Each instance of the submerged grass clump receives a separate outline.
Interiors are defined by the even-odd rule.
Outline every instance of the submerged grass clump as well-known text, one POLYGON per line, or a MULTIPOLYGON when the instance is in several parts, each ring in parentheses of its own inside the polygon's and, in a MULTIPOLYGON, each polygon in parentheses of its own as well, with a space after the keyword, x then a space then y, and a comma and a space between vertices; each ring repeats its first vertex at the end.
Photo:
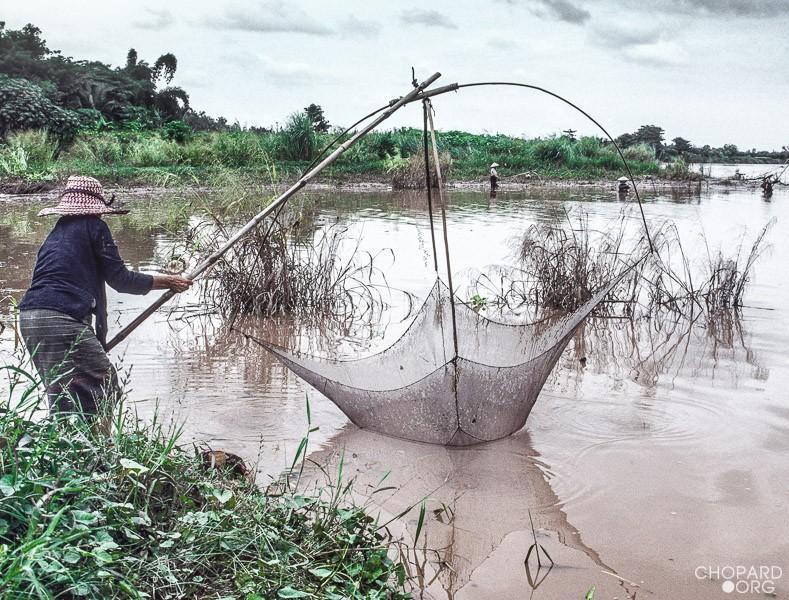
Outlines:
MULTIPOLYGON (((425 161, 423 153, 417 153, 406 159, 398 159, 399 155, 387 160, 387 169, 392 177, 392 189, 426 189, 425 161)), ((452 156, 447 152, 441 152, 439 156, 440 165, 442 176, 442 183, 446 183, 447 178, 452 166, 452 156)), ((435 167, 431 166, 430 172, 431 188, 438 188, 438 182, 435 167)), ((431 165, 433 161, 431 155, 431 165)))
POLYGON ((721 249, 711 250, 706 238, 702 239, 708 252, 700 265, 693 266, 686 253, 679 233, 673 224, 665 225, 658 255, 646 264, 651 269, 645 275, 645 286, 650 305, 682 313, 703 312, 713 315, 717 312, 742 308, 746 289, 751 280, 755 263, 765 248, 765 238, 775 222, 774 218, 763 227, 748 248, 744 233, 727 254, 721 249))
POLYGON ((299 490, 287 476, 274 490, 262 490, 246 478, 206 466, 198 453, 178 446, 178 433, 156 421, 144 426, 120 409, 114 413, 114 434, 99 433, 81 417, 32 418, 41 401, 34 376, 8 364, 4 367, 12 384, 9 395, 0 402, 0 598, 242 598, 253 599, 276 598, 407 598, 401 587, 405 571, 388 557, 390 540, 374 519, 350 500, 350 482, 340 481, 311 493, 299 490))
POLYGON ((540 224, 530 226, 517 241, 518 266, 514 268, 498 268, 477 278, 471 289, 471 296, 485 300, 486 304, 513 309, 526 307, 554 309, 568 311, 577 309, 595 293, 629 266, 634 266, 597 309, 597 314, 614 314, 617 306, 627 316, 652 314, 663 309, 686 316, 702 313, 711 316, 720 311, 740 308, 757 259, 763 250, 772 221, 760 231, 748 250, 743 236, 731 252, 712 251, 704 237, 707 255, 699 264, 692 264, 685 251, 679 231, 672 223, 665 223, 652 233, 653 253, 646 237, 624 244, 625 218, 603 232, 590 229, 588 215, 581 213, 576 221, 566 212, 564 226, 540 224))
POLYGON ((587 215, 580 215, 577 228, 568 218, 569 229, 534 225, 528 228, 520 241, 519 258, 523 268, 537 284, 533 291, 533 301, 537 305, 560 309, 573 310, 589 300, 597 290, 613 279, 625 266, 622 258, 623 227, 612 235, 603 234, 594 240, 591 234, 587 215))
MULTIPOLYGON (((209 303, 224 316, 232 319, 240 315, 264 316, 290 314, 309 320, 326 321, 342 326, 377 315, 384 305, 380 288, 373 280, 386 280, 375 264, 377 257, 359 251, 359 241, 349 237, 346 228, 339 225, 317 223, 312 203, 308 201, 299 208, 287 208, 273 220, 262 225, 239 241, 212 269, 208 286, 209 303)), ((221 217, 214 215, 212 222, 203 226, 200 251, 209 254, 224 243, 233 228, 226 228, 221 217)))
MULTIPOLYGON (((471 287, 474 296, 493 306, 514 310, 526 307, 571 311, 578 308, 632 263, 648 251, 647 239, 639 240, 627 254, 623 251, 625 229, 621 223, 609 231, 591 231, 587 214, 580 213, 576 220, 566 212, 564 225, 531 224, 516 241, 517 266, 510 268, 496 268, 479 276, 471 287)), ((617 286, 611 295, 618 301, 628 303, 635 301, 641 267, 639 266, 617 286)), ((597 314, 610 313, 611 302, 600 304, 596 310, 597 314)))

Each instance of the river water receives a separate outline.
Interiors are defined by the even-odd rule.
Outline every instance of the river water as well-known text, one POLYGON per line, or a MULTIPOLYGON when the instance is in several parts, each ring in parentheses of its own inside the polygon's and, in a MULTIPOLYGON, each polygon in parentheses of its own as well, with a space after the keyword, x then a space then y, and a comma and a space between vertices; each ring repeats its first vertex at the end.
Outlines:
MULTIPOLYGON (((744 238, 744 251, 766 222, 777 220, 767 239, 773 246, 759 258, 740 318, 690 322, 664 317, 636 323, 620 319, 592 319, 571 343, 546 385, 524 429, 510 438, 465 449, 453 449, 403 441, 359 430, 328 400, 200 308, 199 291, 181 300, 176 310, 155 315, 114 352, 128 378, 131 405, 146 419, 156 410, 184 425, 184 439, 237 453, 257 465, 262 482, 288 464, 308 427, 304 400, 309 400, 315 432, 309 437, 313 460, 332 465, 341 454, 361 496, 389 472, 385 485, 397 487, 370 498, 371 510, 392 516, 427 497, 427 531, 416 548, 407 551, 419 598, 581 598, 594 585, 597 598, 719 599, 738 595, 750 598, 789 598, 789 315, 788 251, 789 193, 781 186, 768 201, 755 190, 711 188, 694 195, 648 194, 644 210, 653 226, 670 219, 678 226, 692 266, 701 270, 704 257, 719 248, 732 255, 744 238), (538 570, 534 554, 524 563, 534 535, 556 564, 538 570)), ((514 263, 514 238, 531 223, 567 224, 566 211, 587 213, 591 227, 606 228, 624 213, 634 236, 642 230, 637 212, 603 191, 535 190, 501 193, 494 200, 479 191, 452 192, 447 215, 454 274, 461 297, 476 274, 491 266, 514 263)), ((422 200, 413 195, 376 192, 320 193, 318 223, 338 223, 374 255, 390 286, 424 299, 434 278, 427 216, 422 200)), ((0 220, 0 283, 5 295, 18 298, 27 285, 37 249, 52 223, 33 215, 47 199, 5 197, 0 220)), ((159 269, 182 230, 143 226, 145 214, 173 202, 166 194, 155 199, 129 201, 138 217, 108 217, 124 258, 137 270, 159 269)), ((388 309, 340 347, 345 354, 375 351, 389 345, 407 326, 407 303, 394 291, 388 309)), ((320 350, 333 347, 304 325, 284 317, 260 321, 242 321, 236 325, 272 341, 320 350)), ((110 325, 115 331, 153 299, 110 294, 110 325)), ((15 343, 9 302, 5 300, 0 348, 4 363, 13 361, 15 343)), ((416 528, 417 510, 392 525, 411 536, 416 528)))
POLYGON ((704 174, 708 177, 723 179, 735 177, 738 172, 743 178, 756 179, 769 175, 775 176, 779 177, 782 182, 786 183, 789 171, 784 164, 752 164, 730 163, 695 163, 688 165, 691 171, 699 172, 703 169, 704 174))

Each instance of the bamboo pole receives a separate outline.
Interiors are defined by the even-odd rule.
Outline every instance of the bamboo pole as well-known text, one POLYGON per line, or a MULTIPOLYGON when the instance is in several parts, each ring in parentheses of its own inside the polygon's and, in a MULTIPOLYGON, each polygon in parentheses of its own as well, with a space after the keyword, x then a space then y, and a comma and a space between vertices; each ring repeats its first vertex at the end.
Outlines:
MULTIPOLYGON (((433 109, 431 101, 425 97, 424 101, 425 115, 429 129, 435 170, 437 178, 437 185, 441 215, 445 256, 452 325, 454 356, 452 363, 454 371, 453 384, 453 392, 457 419, 460 420, 460 411, 458 397, 458 366, 459 350, 455 303, 447 224, 446 217, 446 205, 447 201, 444 190, 443 177, 440 164, 440 156, 438 148, 433 118, 433 109)), ((430 181, 428 181, 428 192, 430 189, 430 181)))
POLYGON ((434 263, 434 268, 437 277, 439 272, 438 263, 438 259, 434 226, 434 220, 431 183, 432 180, 430 168, 429 146, 428 133, 428 112, 430 109, 428 105, 428 100, 423 100, 423 147, 425 166, 426 187, 429 219, 434 263))
MULTIPOLYGON (((445 258, 447 274, 447 281, 449 289, 455 356, 458 356, 458 336, 457 332, 453 282, 446 216, 446 199, 440 163, 440 158, 435 131, 432 113, 432 104, 429 99, 425 99, 426 114, 430 132, 432 151, 434 162, 434 167, 437 177, 437 185, 439 197, 439 204, 441 212, 445 258)), ((428 180, 428 190, 430 183, 428 180)))
MULTIPOLYGON (((407 94, 394 103, 379 116, 336 149, 321 162, 305 174, 287 190, 273 201, 241 228, 220 248, 213 253, 184 277, 191 279, 195 279, 212 266, 231 248, 242 238, 256 227, 269 215, 305 186, 312 179, 333 162, 343 153, 373 129, 393 114, 398 109, 410 102, 441 76, 437 72, 418 85, 407 94)), ((135 329, 159 308, 176 295, 173 291, 167 291, 154 302, 106 344, 106 351, 111 350, 126 338, 135 329)))

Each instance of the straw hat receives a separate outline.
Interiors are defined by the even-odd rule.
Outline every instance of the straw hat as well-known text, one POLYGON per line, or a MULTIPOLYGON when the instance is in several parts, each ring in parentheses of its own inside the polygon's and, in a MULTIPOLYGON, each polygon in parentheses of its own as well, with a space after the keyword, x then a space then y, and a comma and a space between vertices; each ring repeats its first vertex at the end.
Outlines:
POLYGON ((70 176, 67 181, 65 189, 57 206, 44 209, 37 214, 43 216, 56 214, 61 215, 92 215, 115 214, 125 214, 129 211, 110 207, 114 200, 114 194, 109 200, 104 197, 103 189, 101 183, 95 178, 83 176, 70 176))
POLYGON ((628 177, 624 176, 622 176, 616 181, 623 182, 628 182, 630 181, 628 177))
POLYGON ((499 166, 499 164, 495 162, 490 165, 490 168, 494 168, 499 166))

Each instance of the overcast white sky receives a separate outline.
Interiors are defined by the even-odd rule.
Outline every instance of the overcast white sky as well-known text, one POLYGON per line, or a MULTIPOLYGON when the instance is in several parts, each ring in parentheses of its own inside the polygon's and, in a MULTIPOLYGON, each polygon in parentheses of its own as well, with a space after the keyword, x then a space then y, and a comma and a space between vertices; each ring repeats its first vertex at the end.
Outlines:
MULTIPOLYGON (((681 135, 697 145, 734 143, 743 148, 777 149, 789 143, 789 0, 523 0, 388 2, 377 0, 332 2, 316 0, 225 2, 199 0, 112 2, 105 0, 3 0, 1 19, 12 29, 31 22, 42 28, 50 47, 75 57, 122 64, 130 46, 151 63, 163 52, 173 52, 180 61, 175 83, 186 88, 194 108, 246 124, 273 125, 312 102, 320 103, 332 124, 344 125, 408 90, 412 64, 422 78, 435 71, 444 73, 438 84, 487 80, 513 80, 547 87, 580 104, 616 135, 652 123, 665 127, 668 139, 681 135)), ((569 127, 591 134, 595 128, 560 103, 522 89, 480 88, 435 99, 437 128, 543 136, 569 127)), ((387 126, 420 125, 420 109, 413 105, 394 116, 387 126)))

